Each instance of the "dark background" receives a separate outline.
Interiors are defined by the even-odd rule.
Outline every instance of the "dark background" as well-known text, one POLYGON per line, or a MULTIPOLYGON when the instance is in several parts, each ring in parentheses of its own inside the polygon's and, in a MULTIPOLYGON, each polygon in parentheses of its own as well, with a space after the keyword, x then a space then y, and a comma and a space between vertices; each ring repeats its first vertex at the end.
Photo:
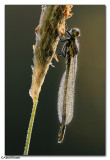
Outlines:
MULTIPOLYGON (((80 53, 78 57, 78 69, 76 81, 75 98, 74 117, 71 123, 67 127, 64 141, 61 145, 57 143, 57 136, 59 129, 59 122, 57 112, 57 97, 60 81, 65 68, 64 58, 58 57, 60 62, 58 63, 53 60, 53 64, 55 68, 50 67, 48 72, 40 94, 38 106, 33 129, 30 147, 29 155, 105 155, 105 5, 75 5, 71 11, 75 13, 71 18, 67 20, 68 28, 77 27, 81 29, 81 37, 79 38, 80 46, 80 53)), ((31 65, 33 65, 33 55, 32 46, 35 42, 35 35, 34 31, 39 22, 41 10, 41 6, 36 5, 32 6, 6 5, 5 8, 5 155, 23 155, 26 136, 32 108, 32 100, 29 95, 29 91, 31 84, 32 74, 31 65)), ((57 51, 58 53, 61 46, 60 45, 57 51)))

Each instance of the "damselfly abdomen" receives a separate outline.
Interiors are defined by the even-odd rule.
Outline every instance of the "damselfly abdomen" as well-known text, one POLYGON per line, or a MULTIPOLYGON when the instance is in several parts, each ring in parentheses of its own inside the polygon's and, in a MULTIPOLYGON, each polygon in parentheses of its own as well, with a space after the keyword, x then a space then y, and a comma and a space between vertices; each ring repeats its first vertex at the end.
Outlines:
POLYGON ((74 99, 75 82, 77 69, 77 56, 79 52, 79 45, 77 41, 77 37, 80 36, 80 32, 79 29, 75 28, 74 28, 69 31, 66 31, 70 37, 71 38, 61 39, 61 42, 65 42, 61 52, 60 55, 64 56, 65 57, 66 65, 66 70, 63 75, 61 81, 58 94, 58 112, 59 120, 61 124, 60 130, 58 136, 58 143, 61 143, 63 141, 66 127, 66 125, 70 123, 73 117, 74 99))

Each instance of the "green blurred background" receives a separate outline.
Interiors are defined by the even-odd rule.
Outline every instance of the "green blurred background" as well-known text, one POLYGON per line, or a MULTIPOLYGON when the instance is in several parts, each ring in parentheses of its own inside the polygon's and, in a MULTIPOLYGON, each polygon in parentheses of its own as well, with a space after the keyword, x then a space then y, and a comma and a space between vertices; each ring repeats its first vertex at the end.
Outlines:
MULTIPOLYGON (((53 64, 55 68, 50 67, 48 72, 40 94, 39 101, 32 134, 29 155, 105 155, 105 19, 105 5, 75 5, 72 10, 75 14, 69 19, 67 19, 68 28, 77 27, 81 29, 81 37, 79 38, 80 46, 80 52, 78 58, 78 69, 76 81, 75 98, 74 117, 71 123, 67 127, 64 141, 61 145, 57 143, 57 136, 59 129, 59 123, 57 111, 57 97, 60 81, 65 68, 64 58, 58 57, 60 62, 58 63, 53 60, 53 64)), ((32 75, 31 65, 33 65, 33 55, 32 46, 35 42, 35 35, 34 31, 39 22, 41 10, 41 6, 35 5, 6 5, 5 8, 5 155, 23 155, 26 136, 32 108, 32 100, 28 93, 31 85, 32 75)), ((57 54, 61 47, 60 44, 57 50, 57 54)))

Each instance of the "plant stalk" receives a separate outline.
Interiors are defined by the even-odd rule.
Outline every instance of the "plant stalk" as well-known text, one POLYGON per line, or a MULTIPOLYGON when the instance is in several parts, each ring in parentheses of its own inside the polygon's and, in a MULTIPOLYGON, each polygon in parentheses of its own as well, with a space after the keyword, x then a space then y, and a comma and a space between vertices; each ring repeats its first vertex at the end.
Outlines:
POLYGON ((59 37, 62 33, 64 36, 65 30, 65 19, 70 17, 72 15, 68 13, 71 9, 72 5, 49 5, 42 7, 42 10, 40 19, 39 24, 35 30, 36 30, 36 42, 34 46, 33 44, 34 61, 33 74, 32 78, 32 82, 30 92, 29 92, 31 97, 33 100, 33 107, 29 125, 26 141, 25 146, 24 155, 28 155, 30 142, 31 138, 32 130, 35 117, 35 116, 37 105, 39 94, 46 75, 50 65, 53 57, 54 57, 59 40, 59 37))
POLYGON ((28 131, 26 140, 24 152, 24 155, 28 155, 30 143, 32 131, 33 126, 35 117, 36 110, 37 106, 38 98, 35 98, 33 101, 33 107, 31 117, 30 119, 28 131))

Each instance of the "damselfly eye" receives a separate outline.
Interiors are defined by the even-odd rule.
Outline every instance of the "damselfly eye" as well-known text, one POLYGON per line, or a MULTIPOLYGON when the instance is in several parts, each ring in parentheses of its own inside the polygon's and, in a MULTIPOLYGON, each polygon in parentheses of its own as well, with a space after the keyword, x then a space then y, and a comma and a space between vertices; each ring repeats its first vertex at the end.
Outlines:
POLYGON ((80 30, 77 28, 73 28, 69 31, 72 36, 76 37, 80 36, 80 30))
POLYGON ((79 32, 77 30, 76 35, 77 36, 79 36, 79 32))
POLYGON ((72 34, 76 37, 80 36, 80 30, 78 29, 74 29, 74 34, 72 34))

